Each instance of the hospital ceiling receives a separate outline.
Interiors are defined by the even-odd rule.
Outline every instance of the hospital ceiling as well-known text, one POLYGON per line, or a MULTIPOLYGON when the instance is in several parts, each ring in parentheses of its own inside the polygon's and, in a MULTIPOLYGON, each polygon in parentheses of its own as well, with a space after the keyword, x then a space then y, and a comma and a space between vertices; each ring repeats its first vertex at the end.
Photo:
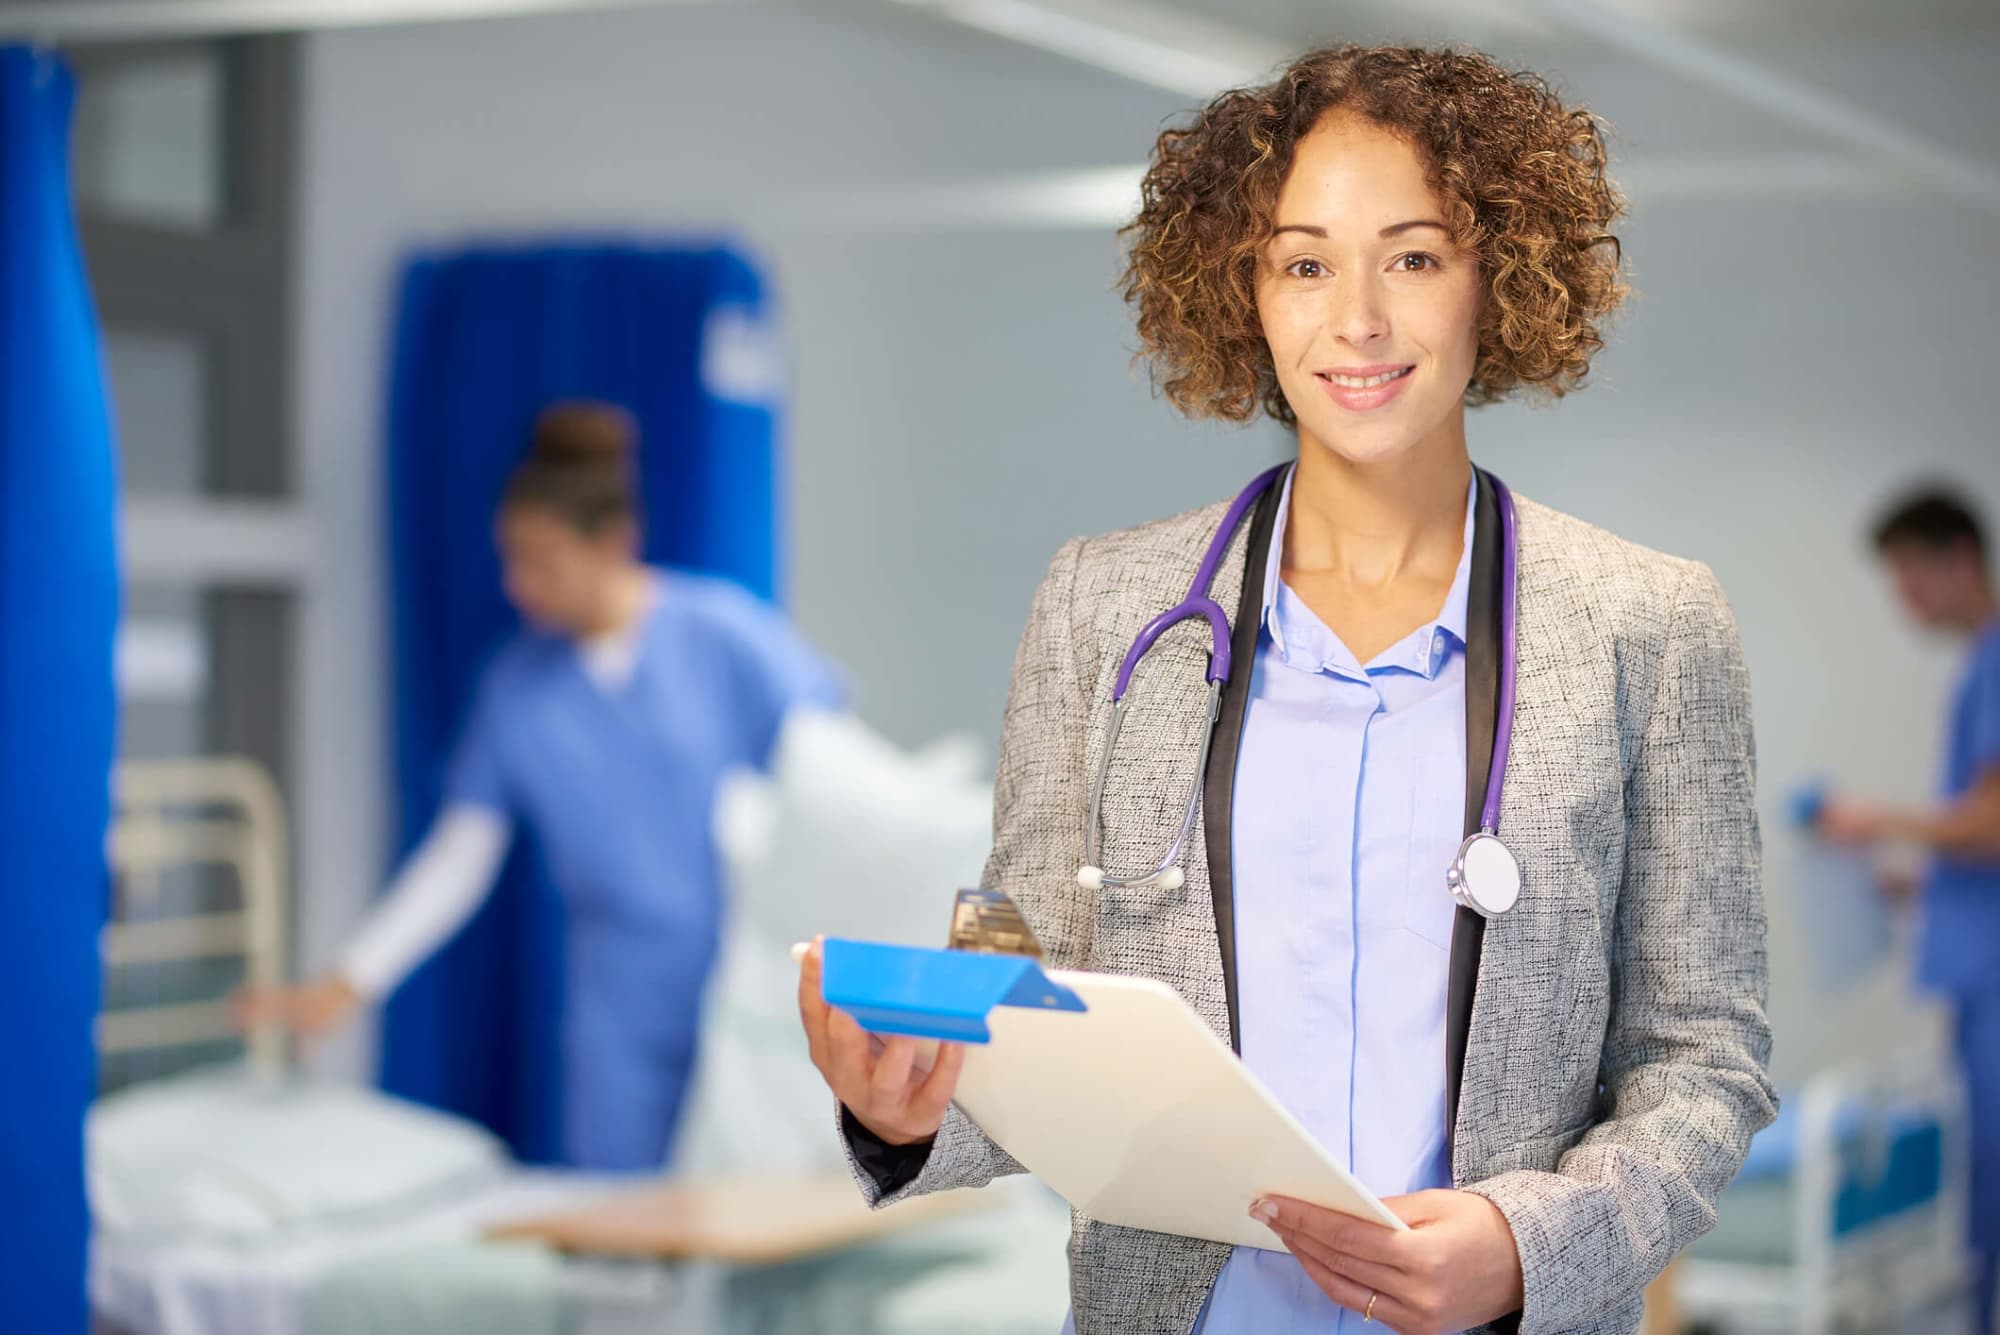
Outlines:
MULTIPOLYGON (((1989 0, 1669 0, 1337 0, 938 0, 881 0, 944 13, 1035 9, 1078 13, 1087 17, 1189 15, 1289 48, 1331 37, 1451 38, 1473 42, 1524 35, 1558 43, 1574 30, 1573 17, 1597 10, 1627 21, 1734 43, 1806 43, 1930 34, 2000 37, 2000 6, 1989 0)), ((772 3, 768 0, 0 0, 0 36, 11 40, 309 28, 687 3, 772 3)))
POLYGON ((1479 46, 1519 65, 1587 78, 1594 104, 1622 128, 1645 127, 1633 148, 1672 189, 1726 193, 1742 187, 1849 195, 1914 186, 2000 218, 2000 83, 1989 76, 2000 51, 2000 4, 1993 0, 1503 0, 861 0, 0 0, 0 39, 81 41, 335 27, 710 3, 852 14, 857 21, 957 25, 1198 101, 1226 86, 1255 79, 1306 45, 1333 40, 1448 42, 1479 46))

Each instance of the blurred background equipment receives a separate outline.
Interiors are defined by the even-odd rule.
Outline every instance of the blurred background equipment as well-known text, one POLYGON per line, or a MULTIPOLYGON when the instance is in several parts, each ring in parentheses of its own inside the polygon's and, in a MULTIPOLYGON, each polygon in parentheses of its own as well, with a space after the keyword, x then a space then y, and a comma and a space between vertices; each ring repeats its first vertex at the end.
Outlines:
POLYGON ((1698 1242, 1673 1272, 1673 1286, 1683 1318, 1718 1333, 1787 1332, 1814 1335, 1843 1331, 1915 1331, 1951 1328, 1961 1318, 1972 1273, 1965 1257, 1967 1122, 1961 1086, 1947 1054, 1912 1051, 1880 1063, 1857 1063, 1819 1073, 1787 1101, 1778 1122, 1761 1134, 1743 1171, 1718 1204, 1718 1227, 1698 1242))

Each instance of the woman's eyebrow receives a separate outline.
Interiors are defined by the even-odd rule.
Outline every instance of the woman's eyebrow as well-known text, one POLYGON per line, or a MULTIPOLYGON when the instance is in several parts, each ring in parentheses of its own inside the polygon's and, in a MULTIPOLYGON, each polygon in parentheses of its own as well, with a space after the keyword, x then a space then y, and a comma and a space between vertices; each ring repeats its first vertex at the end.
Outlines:
MULTIPOLYGON (((1385 239, 1413 229, 1430 228, 1449 234, 1449 229, 1443 222, 1433 219, 1414 219, 1393 224, 1379 230, 1378 237, 1385 239)), ((1273 236, 1289 232, 1298 232, 1322 239, 1328 236, 1326 228, 1309 224, 1282 224, 1273 229, 1273 236)))
POLYGON ((1377 234, 1381 238, 1388 238, 1412 229, 1431 228, 1449 234, 1449 228, 1440 221, 1433 219, 1418 219, 1401 222, 1384 228, 1377 234))

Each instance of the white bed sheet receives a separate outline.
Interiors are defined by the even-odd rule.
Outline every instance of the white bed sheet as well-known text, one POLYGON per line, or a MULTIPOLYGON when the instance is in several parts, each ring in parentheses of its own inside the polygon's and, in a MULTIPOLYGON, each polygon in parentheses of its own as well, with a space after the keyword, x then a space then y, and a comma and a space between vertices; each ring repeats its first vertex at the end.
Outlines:
MULTIPOLYGON (((219 1240, 164 1242, 101 1235, 94 1240, 90 1268, 92 1308, 118 1330, 133 1335, 307 1335, 306 1302, 318 1284, 343 1267, 420 1248, 476 1241, 487 1223, 503 1218, 570 1207, 603 1192, 629 1187, 629 1180, 518 1168, 497 1172, 488 1180, 386 1218, 291 1229, 249 1247, 219 1240)), ((523 1265, 539 1264, 531 1249, 522 1249, 523 1265)))
POLYGON ((494 1178, 510 1164, 499 1139, 468 1121, 367 1089, 317 1081, 263 1077, 242 1063, 224 1063, 126 1089, 97 1102, 87 1120, 90 1201, 94 1223, 102 1232, 179 1239, 210 1237, 252 1244, 296 1228, 323 1225, 337 1218, 371 1220, 494 1178))
POLYGON ((1067 1210, 1054 1196, 1023 1178, 994 1186, 998 1207, 859 1249, 788 1265, 739 1269, 707 1264, 669 1266, 556 1257, 536 1247, 476 1243, 488 1221, 561 1208, 630 1183, 550 1171, 522 1170, 390 1223, 299 1231, 254 1248, 215 1241, 164 1244, 100 1238, 92 1256, 91 1287, 94 1309, 121 1335, 517 1335, 548 1330, 570 1335, 923 1335, 947 1329, 974 1335, 1054 1335, 1066 1301, 1067 1210), (439 1259, 438 1293, 408 1288, 432 1282, 427 1256, 439 1259))

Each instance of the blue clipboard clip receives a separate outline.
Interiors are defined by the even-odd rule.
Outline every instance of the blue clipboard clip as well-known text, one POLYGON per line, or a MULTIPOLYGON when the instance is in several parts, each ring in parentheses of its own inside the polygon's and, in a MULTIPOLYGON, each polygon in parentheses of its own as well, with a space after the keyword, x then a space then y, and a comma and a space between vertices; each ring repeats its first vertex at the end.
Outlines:
POLYGON ((851 1015, 864 1029, 877 1033, 980 1044, 991 1041, 986 1019, 995 1005, 1082 1012, 1088 1008, 1074 992, 1050 980, 1038 964, 1039 949, 1008 898, 996 891, 963 891, 954 914, 954 948, 941 950, 828 938, 822 945, 822 995, 828 1004, 851 1015), (1033 952, 1015 953, 984 948, 964 931, 968 904, 976 905, 982 918, 997 917, 1008 929, 1007 943, 1033 952), (1015 928, 1026 942, 1016 944, 1015 928))

